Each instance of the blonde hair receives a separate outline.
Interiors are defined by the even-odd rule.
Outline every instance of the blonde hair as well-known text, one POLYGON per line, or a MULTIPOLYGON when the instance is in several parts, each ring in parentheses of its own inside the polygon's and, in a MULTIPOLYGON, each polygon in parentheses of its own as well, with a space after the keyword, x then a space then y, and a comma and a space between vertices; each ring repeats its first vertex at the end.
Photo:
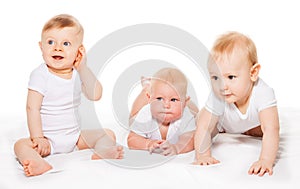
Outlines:
POLYGON ((243 52, 247 58, 251 66, 257 63, 258 62, 257 53, 256 47, 253 41, 248 37, 238 32, 229 32, 222 35, 216 40, 211 51, 209 62, 213 62, 220 59, 224 58, 224 57, 232 55, 232 54, 235 50, 239 50, 243 52))
POLYGON ((43 33, 51 29, 60 29, 66 27, 74 27, 78 29, 78 34, 82 36, 82 38, 84 34, 84 30, 82 26, 78 20, 74 17, 72 15, 64 14, 60 14, 53 17, 48 21, 45 24, 42 30, 42 34, 43 33))
POLYGON ((178 92, 178 93, 184 97, 186 96, 187 91, 187 87, 188 83, 187 79, 183 73, 179 70, 175 68, 164 68, 155 73, 151 79, 151 86, 155 84, 155 82, 159 82, 160 81, 165 82, 175 88, 178 92))

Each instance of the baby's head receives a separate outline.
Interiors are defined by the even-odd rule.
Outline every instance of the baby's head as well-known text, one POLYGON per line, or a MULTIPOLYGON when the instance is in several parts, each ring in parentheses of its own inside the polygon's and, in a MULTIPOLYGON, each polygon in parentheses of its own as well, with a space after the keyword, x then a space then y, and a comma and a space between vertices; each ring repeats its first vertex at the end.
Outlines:
POLYGON ((255 65, 258 61, 257 58, 257 54, 256 47, 253 41, 248 37, 240 33, 236 32, 229 32, 220 36, 215 42, 211 51, 211 53, 209 63, 216 62, 225 61, 225 59, 228 59, 232 57, 230 56, 243 56, 248 61, 244 63, 248 63, 251 66, 255 65))
POLYGON ((151 108, 152 116, 164 124, 168 124, 179 119, 182 115, 182 113, 187 101, 190 99, 186 96, 187 92, 187 80, 185 76, 182 72, 177 69, 173 68, 163 68, 154 74, 152 78, 151 77, 150 90, 148 96, 151 104, 151 108))
POLYGON ((74 17, 72 15, 64 14, 60 14, 53 17, 48 21, 45 24, 42 30, 42 38, 44 33, 50 31, 48 30, 57 29, 62 29, 68 27, 72 28, 76 31, 74 33, 76 34, 81 44, 83 40, 84 30, 82 26, 78 20, 74 17))
POLYGON ((83 38, 84 31, 82 26, 77 19, 70 15, 64 14, 59 15, 55 16, 48 21, 44 26, 42 32, 41 40, 39 43, 45 62, 47 66, 56 72, 69 72, 69 70, 72 70, 74 62, 78 56, 80 48, 84 49, 82 44, 83 38))
POLYGON ((232 102, 237 103, 244 100, 250 96, 254 82, 258 79, 258 75, 260 67, 257 60, 257 54, 256 47, 253 41, 248 37, 240 33, 236 32, 230 32, 222 35, 216 40, 211 51, 208 63, 208 68, 211 78, 212 86, 215 93, 218 96, 225 99, 227 102, 232 103, 232 102))

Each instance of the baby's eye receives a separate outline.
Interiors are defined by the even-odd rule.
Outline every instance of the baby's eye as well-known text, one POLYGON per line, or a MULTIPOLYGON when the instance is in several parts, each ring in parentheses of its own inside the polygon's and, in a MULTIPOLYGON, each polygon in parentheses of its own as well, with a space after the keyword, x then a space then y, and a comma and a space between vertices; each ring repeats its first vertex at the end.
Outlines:
POLYGON ((237 77, 233 75, 229 75, 228 78, 231 80, 237 77))
POLYGON ((211 76, 211 79, 214 80, 218 80, 218 77, 216 76, 211 76))
POLYGON ((171 102, 175 102, 179 101, 179 99, 173 98, 172 97, 171 102))
POLYGON ((54 43, 54 41, 53 40, 49 40, 48 43, 49 45, 53 45, 54 43))
POLYGON ((162 97, 158 97, 156 98, 158 101, 162 101, 164 99, 162 97))
POLYGON ((70 46, 72 44, 69 42, 64 42, 63 45, 66 46, 70 46))

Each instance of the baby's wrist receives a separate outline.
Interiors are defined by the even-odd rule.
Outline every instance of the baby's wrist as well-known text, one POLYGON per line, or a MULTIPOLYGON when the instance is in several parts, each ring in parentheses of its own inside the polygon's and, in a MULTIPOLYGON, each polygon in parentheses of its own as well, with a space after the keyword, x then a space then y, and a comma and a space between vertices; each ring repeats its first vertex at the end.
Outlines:
POLYGON ((205 153, 201 152, 203 153, 199 152, 196 151, 195 158, 197 160, 201 160, 203 158, 207 157, 211 157, 211 155, 204 152, 205 153))
POLYGON ((83 68, 85 64, 81 62, 82 63, 77 64, 79 65, 74 65, 74 68, 79 72, 83 69, 85 68, 83 68))
POLYGON ((150 139, 146 139, 146 149, 149 150, 152 145, 152 140, 150 139))
POLYGON ((173 146, 173 150, 174 149, 176 154, 179 154, 180 152, 180 147, 178 145, 174 144, 173 146))
POLYGON ((46 139, 46 137, 44 136, 39 136, 35 137, 30 137, 30 139, 32 142, 39 139, 46 139))
POLYGON ((261 157, 260 156, 259 161, 269 163, 267 164, 271 164, 274 165, 275 159, 270 158, 266 157, 261 157))

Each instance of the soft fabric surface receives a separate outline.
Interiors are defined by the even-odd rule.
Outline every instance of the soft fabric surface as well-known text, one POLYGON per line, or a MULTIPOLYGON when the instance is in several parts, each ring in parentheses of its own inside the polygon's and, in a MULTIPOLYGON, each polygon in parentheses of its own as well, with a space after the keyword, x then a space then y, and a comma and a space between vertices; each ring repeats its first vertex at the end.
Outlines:
MULTIPOLYGON (((75 188, 85 188, 89 187, 104 188, 141 188, 145 189, 164 188, 270 188, 298 188, 300 183, 300 175, 299 171, 300 167, 300 126, 300 110, 291 108, 279 108, 281 131, 280 147, 275 167, 273 176, 266 175, 262 177, 247 174, 248 169, 253 162, 257 160, 260 152, 261 139, 242 135, 220 134, 215 140, 213 147, 213 155, 222 163, 210 166, 196 166, 191 164, 194 158, 194 152, 187 153, 172 157, 165 157, 155 154, 150 154, 145 151, 128 150, 125 146, 125 158, 121 160, 90 160, 91 150, 76 151, 68 154, 58 154, 46 158, 53 165, 54 169, 42 175, 34 177, 26 177, 23 172, 22 168, 15 158, 13 151, 13 145, 17 138, 19 138, 27 134, 26 121, 23 117, 0 117, 0 189, 19 189, 75 188)), ((126 139, 126 133, 117 134, 120 141, 126 139)), ((126 143, 125 140, 119 143, 126 143)))

